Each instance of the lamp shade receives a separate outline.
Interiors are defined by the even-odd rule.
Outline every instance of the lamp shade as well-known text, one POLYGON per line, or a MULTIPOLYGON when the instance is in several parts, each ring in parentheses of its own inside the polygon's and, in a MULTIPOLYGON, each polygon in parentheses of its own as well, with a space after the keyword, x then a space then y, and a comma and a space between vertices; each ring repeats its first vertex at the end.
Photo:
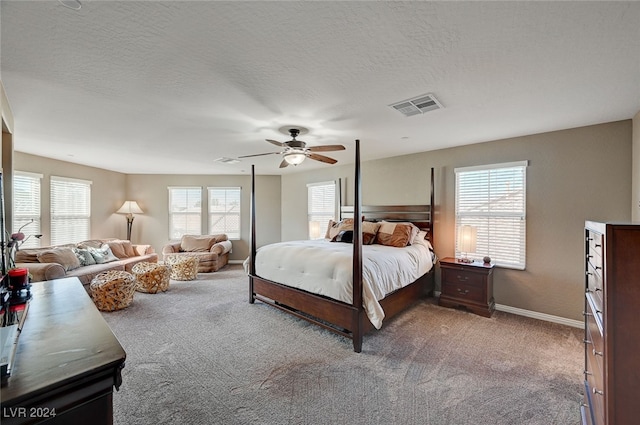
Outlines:
POLYGON ((310 221, 309 224, 309 236, 311 240, 319 239, 321 236, 321 230, 320 223, 317 221, 310 221))
POLYGON ((293 151, 290 153, 286 153, 284 156, 284 160, 289 164, 293 165, 297 165, 303 162, 306 157, 306 156, 303 152, 297 151, 293 151))
POLYGON ((458 248, 460 252, 467 253, 473 253, 476 251, 477 237, 477 227, 468 225, 464 225, 459 227, 458 232, 458 248))
POLYGON ((117 212, 117 213, 124 214, 142 214, 143 212, 141 208, 138 205, 136 201, 125 201, 122 206, 117 212))

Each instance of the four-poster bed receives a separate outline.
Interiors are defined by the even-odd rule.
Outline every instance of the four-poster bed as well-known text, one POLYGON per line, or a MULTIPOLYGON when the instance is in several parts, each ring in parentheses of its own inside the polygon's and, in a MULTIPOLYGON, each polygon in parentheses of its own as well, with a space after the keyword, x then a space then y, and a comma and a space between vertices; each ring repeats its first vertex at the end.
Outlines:
MULTIPOLYGON (((386 258, 401 254, 405 248, 377 247, 365 247, 367 257, 363 257, 363 219, 394 223, 399 222, 410 223, 423 230, 413 247, 406 247, 414 263, 418 255, 425 256, 424 252, 429 252, 425 247, 431 245, 422 238, 433 241, 434 174, 431 168, 430 205, 392 206, 361 206, 360 153, 359 140, 355 141, 354 206, 340 208, 341 219, 352 218, 353 233, 351 263, 349 272, 350 284, 345 298, 340 300, 324 295, 322 291, 305 290, 303 285, 293 286, 283 283, 286 279, 267 279, 256 267, 257 250, 256 239, 255 170, 252 164, 251 187, 251 204, 250 255, 248 262, 250 304, 257 300, 308 321, 353 340, 354 352, 361 352, 363 336, 366 332, 381 325, 381 317, 377 322, 372 311, 378 303, 383 312, 382 317, 389 318, 402 311, 422 297, 433 292, 434 286, 434 255, 429 255, 431 263, 419 265, 420 271, 400 270, 409 282, 390 282, 394 289, 379 299, 371 299, 371 293, 378 290, 370 286, 371 272, 368 267, 375 255, 386 258), (363 260, 367 265, 363 279, 363 260), (376 254, 372 251, 383 251, 376 254)), ((345 244, 324 243, 338 248, 340 254, 328 254, 332 257, 340 255, 344 258, 345 244)), ((300 252, 299 241, 283 245, 293 245, 292 250, 300 252)), ((281 261, 285 251, 275 251, 281 261)), ((337 274, 344 277, 344 273, 334 272, 333 279, 337 274)), ((298 254, 300 260, 304 259, 305 254, 298 254)), ((390 283, 387 277, 387 292, 390 283)), ((267 249, 262 247, 259 254, 267 249)), ((302 269, 301 276, 307 273, 302 269)), ((308 241, 311 246, 314 241, 308 241)))

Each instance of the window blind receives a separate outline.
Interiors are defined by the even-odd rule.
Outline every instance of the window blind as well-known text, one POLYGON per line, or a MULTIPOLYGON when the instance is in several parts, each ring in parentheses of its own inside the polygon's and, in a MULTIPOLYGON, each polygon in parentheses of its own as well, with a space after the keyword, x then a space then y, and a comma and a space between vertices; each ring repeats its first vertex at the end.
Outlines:
POLYGON ((229 239, 237 240, 240 239, 241 187, 208 187, 208 196, 209 202, 208 206, 209 224, 209 234, 219 234, 223 233, 227 235, 229 239))
POLYGON ((51 224, 51 245, 57 245, 71 243, 76 243, 90 238, 90 225, 91 181, 52 176, 50 180, 51 224))
POLYGON ((308 184, 308 233, 309 239, 321 239, 325 236, 329 221, 335 219, 336 213, 336 184, 334 180, 327 182, 308 184))
POLYGON ((183 235, 187 234, 200 235, 202 230, 202 187, 169 187, 169 239, 180 239, 183 235))
MULTIPOLYGON (((477 227, 477 250, 466 254, 472 258, 481 258, 487 255, 499 266, 524 270, 526 263, 526 172, 527 161, 472 167, 455 168, 456 184, 455 202, 456 216, 456 233, 463 224, 477 227)), ((460 247, 456 244, 456 257, 461 255, 460 247)))
POLYGON ((12 229, 9 233, 17 232, 24 225, 22 232, 26 235, 26 240, 22 243, 21 248, 32 248, 40 246, 40 239, 34 236, 41 234, 41 180, 43 176, 40 174, 15 171, 13 178, 13 222, 12 229))

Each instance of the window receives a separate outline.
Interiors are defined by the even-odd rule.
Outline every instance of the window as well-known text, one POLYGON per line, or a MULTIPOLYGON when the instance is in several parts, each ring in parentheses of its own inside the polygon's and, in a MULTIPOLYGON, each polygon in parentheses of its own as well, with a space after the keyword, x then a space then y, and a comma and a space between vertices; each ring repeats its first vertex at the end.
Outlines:
POLYGON ((13 222, 10 233, 16 232, 21 228, 26 237, 21 246, 23 248, 32 248, 40 246, 40 239, 34 236, 41 234, 41 183, 42 175, 39 174, 15 171, 13 178, 13 222))
POLYGON ((308 219, 309 239, 323 239, 330 220, 334 220, 336 215, 336 186, 335 181, 308 184, 308 219))
POLYGON ((50 196, 51 202, 51 245, 57 245, 69 243, 75 243, 84 240, 89 239, 90 233, 90 225, 91 181, 52 176, 50 196))
MULTIPOLYGON (((468 253, 469 257, 489 255, 496 264, 505 267, 524 270, 525 264, 526 196, 526 171, 527 161, 517 162, 455 169, 456 183, 456 230, 465 224, 477 227, 477 251, 468 253)), ((456 256, 460 255, 460 247, 456 244, 456 256)))
POLYGON ((208 208, 208 213, 209 217, 208 224, 209 234, 219 234, 223 233, 227 235, 229 239, 236 240, 240 239, 240 219, 241 197, 241 189, 238 187, 231 187, 227 188, 221 187, 208 187, 208 197, 209 201, 208 208))
POLYGON ((200 235, 202 230, 202 187, 169 187, 169 239, 179 239, 186 234, 200 235))

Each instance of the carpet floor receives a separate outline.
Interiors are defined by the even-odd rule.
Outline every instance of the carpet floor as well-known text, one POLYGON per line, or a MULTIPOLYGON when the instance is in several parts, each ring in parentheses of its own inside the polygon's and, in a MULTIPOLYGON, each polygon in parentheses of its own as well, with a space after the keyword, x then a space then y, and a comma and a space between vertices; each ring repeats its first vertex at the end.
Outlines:
POLYGON ((171 281, 169 292, 156 294, 136 293, 132 306, 120 311, 102 314, 127 352, 122 388, 114 394, 114 421, 116 425, 159 424, 432 424, 579 425, 579 405, 581 398, 582 330, 500 312, 488 319, 460 310, 439 307, 433 298, 422 301, 384 324, 382 329, 365 335, 362 353, 354 353, 351 341, 258 302, 249 305, 248 280, 240 265, 230 265, 215 273, 201 273, 195 281, 183 282, 171 281))

